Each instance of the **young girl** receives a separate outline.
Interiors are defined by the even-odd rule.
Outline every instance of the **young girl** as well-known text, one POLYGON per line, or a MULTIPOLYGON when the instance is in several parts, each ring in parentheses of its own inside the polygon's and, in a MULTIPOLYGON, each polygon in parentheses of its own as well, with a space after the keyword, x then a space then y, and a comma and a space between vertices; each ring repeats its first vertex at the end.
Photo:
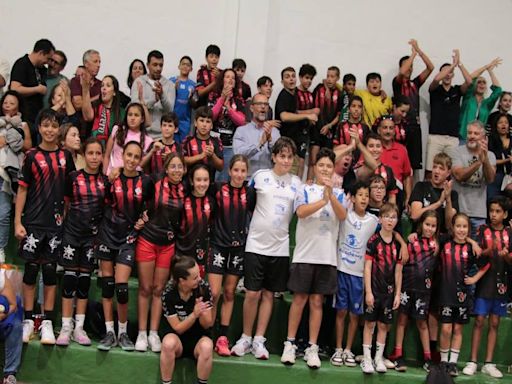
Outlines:
POLYGON ((63 79, 52 88, 49 97, 49 102, 50 108, 58 113, 58 120, 60 125, 70 123, 77 126, 80 122, 79 116, 76 111, 72 103, 70 89, 67 80, 63 79))
POLYGON ((215 207, 215 200, 207 194, 210 185, 209 168, 204 164, 197 164, 190 170, 189 179, 191 191, 184 199, 183 208, 181 219, 180 229, 176 243, 177 255, 183 255, 190 256, 194 258, 199 266, 201 277, 205 276, 205 267, 208 256, 210 252, 210 240, 211 220, 214 215, 215 207))
POLYGON ((134 350, 134 346, 127 333, 128 291, 128 280, 135 261, 135 243, 138 231, 143 228, 144 222, 140 219, 145 207, 145 203, 153 194, 153 186, 150 178, 137 170, 142 157, 142 148, 138 142, 130 141, 124 147, 122 157, 124 166, 120 171, 119 176, 114 179, 110 187, 106 192, 107 207, 98 233, 96 253, 97 259, 102 260, 100 264, 102 276, 102 298, 106 329, 106 335, 98 345, 98 349, 107 351, 118 344, 124 350, 130 351, 134 350), (114 332, 113 301, 114 292, 116 294, 119 330, 117 340, 114 332))
MULTIPOLYGON (((66 203, 67 213, 64 225, 63 246, 63 251, 60 256, 59 264, 63 266, 65 271, 62 280, 62 327, 56 345, 68 346, 71 338, 81 345, 90 345, 91 341, 84 329, 84 323, 91 277, 91 273, 94 268, 94 244, 103 215, 105 191, 108 187, 108 180, 101 172, 103 148, 100 142, 94 138, 89 138, 84 146, 85 164, 84 169, 72 172, 66 181, 66 203), (76 310, 74 331, 72 322, 73 308, 73 300, 76 296, 76 310)), ((72 127, 76 132, 78 136, 77 127, 72 127)))
POLYGON ((18 131, 22 131, 24 136, 23 143, 23 151, 29 150, 32 146, 31 132, 27 123, 23 121, 22 111, 24 106, 22 97, 16 91, 8 90, 4 94, 0 101, 1 113, 0 112, 1 119, 5 121, 6 124, 11 124, 16 127, 18 131))
POLYGON ((397 371, 405 372, 407 368, 404 361, 402 347, 406 328, 409 318, 415 319, 423 349, 423 354, 425 363, 424 368, 429 371, 431 363, 431 356, 429 338, 429 331, 427 322, 432 283, 437 262, 437 254, 439 250, 438 234, 439 230, 437 212, 433 210, 428 210, 423 213, 418 222, 416 237, 408 243, 409 260, 403 266, 403 280, 396 334, 396 341, 393 355, 397 359, 396 366, 397 371))
POLYGON ((111 134, 108 140, 105 153, 103 169, 106 175, 110 175, 112 169, 121 167, 123 163, 123 149, 126 143, 133 141, 139 143, 142 149, 142 157, 146 153, 153 140, 146 132, 145 124, 144 109, 142 105, 138 103, 133 103, 128 106, 125 118, 122 125, 114 126, 111 134))
POLYGON ((453 376, 458 376, 457 363, 462 343, 462 332, 464 324, 468 324, 472 301, 469 286, 475 284, 483 275, 489 267, 489 263, 483 258, 475 258, 473 246, 466 241, 470 231, 470 219, 466 214, 458 213, 452 218, 453 228, 453 238, 442 247, 440 255, 441 270, 440 283, 440 296, 439 300, 441 328, 440 347, 441 361, 448 363, 448 372, 453 376), (479 270, 474 276, 468 278, 468 271, 476 264, 479 270))
MULTIPOLYGON (((69 151, 72 155, 74 162, 76 170, 84 169, 85 165, 85 161, 84 157, 80 154, 81 148, 81 141, 79 131, 77 127, 70 123, 67 123, 60 126, 60 140, 61 146, 69 151)), ((102 162, 104 157, 101 157, 102 162)), ((103 156, 103 150, 102 153, 103 156)))
POLYGON ((160 359, 161 383, 166 384, 171 384, 176 359, 182 357, 194 358, 197 362, 197 383, 206 384, 212 369, 213 359, 213 344, 210 334, 210 330, 215 320, 212 309, 210 287, 200 276, 200 268, 192 257, 185 256, 173 258, 172 273, 172 278, 167 285, 162 295, 162 303, 164 315, 173 330, 163 338, 160 359))
POLYGON ((186 172, 183 157, 174 151, 168 155, 164 164, 165 174, 155 184, 154 195, 149 206, 148 219, 137 241, 136 252, 136 260, 138 264, 139 287, 138 294, 138 319, 139 331, 135 346, 135 350, 145 352, 149 346, 153 352, 160 352, 161 344, 158 332, 162 310, 161 295, 169 276, 171 260, 175 253, 175 240, 179 228, 181 212, 183 208, 184 188, 182 181, 183 176, 186 172), (151 313, 149 338, 147 334, 148 313, 149 309, 151 313))
POLYGON ((212 290, 213 300, 213 310, 215 314, 220 294, 223 287, 223 300, 221 309, 220 332, 214 350, 221 356, 230 356, 231 353, 227 336, 234 305, 235 291, 239 278, 243 275, 244 251, 250 217, 255 205, 255 193, 253 189, 245 184, 248 172, 248 160, 245 156, 237 154, 232 157, 229 167, 229 173, 230 179, 229 183, 217 184, 215 195, 217 214, 215 218, 211 243, 212 248, 208 262, 208 280, 212 290))

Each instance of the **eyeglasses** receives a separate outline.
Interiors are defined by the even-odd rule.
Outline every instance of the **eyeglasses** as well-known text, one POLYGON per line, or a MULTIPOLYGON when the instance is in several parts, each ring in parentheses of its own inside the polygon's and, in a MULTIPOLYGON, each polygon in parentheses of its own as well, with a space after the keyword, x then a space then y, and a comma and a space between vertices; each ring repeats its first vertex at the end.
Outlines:
POLYGON ((53 58, 49 58, 48 61, 58 65, 61 66, 63 66, 63 63, 55 60, 53 58))
POLYGON ((382 218, 389 221, 394 221, 398 220, 398 217, 396 216, 383 216, 382 218))
POLYGON ((265 106, 265 107, 269 106, 269 103, 267 102, 253 102, 252 105, 259 106, 265 106))

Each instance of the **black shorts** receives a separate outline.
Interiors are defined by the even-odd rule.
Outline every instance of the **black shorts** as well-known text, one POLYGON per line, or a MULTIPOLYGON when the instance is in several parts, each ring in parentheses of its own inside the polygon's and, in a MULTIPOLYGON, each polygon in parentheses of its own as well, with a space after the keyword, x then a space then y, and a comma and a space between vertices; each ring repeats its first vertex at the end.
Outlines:
POLYGON ((296 293, 315 294, 330 295, 336 293, 337 283, 337 266, 303 263, 292 263, 290 267, 290 275, 288 281, 288 288, 291 292, 296 293))
POLYGON ((195 359, 194 350, 199 340, 203 337, 207 337, 211 338, 211 334, 207 331, 201 332, 194 330, 190 330, 180 335, 175 333, 181 341, 183 350, 182 349, 182 354, 180 357, 195 359))
POLYGON ((333 148, 332 133, 330 132, 326 135, 322 135, 320 132, 321 127, 318 127, 318 125, 315 126, 310 129, 310 146, 320 146, 318 147, 323 148, 325 147, 331 149, 333 148))
POLYGON ((385 324, 391 324, 393 320, 393 306, 394 294, 388 295, 374 295, 374 304, 373 308, 367 307, 365 303, 364 321, 374 322, 378 321, 385 324))
POLYGON ((27 235, 20 243, 19 248, 19 255, 25 262, 54 262, 58 261, 59 256, 62 244, 62 231, 47 231, 26 227, 27 235))
POLYGON ((440 319, 440 323, 450 323, 465 324, 469 323, 470 308, 465 306, 450 306, 440 305, 439 309, 440 319))
POLYGON ((245 272, 244 285, 246 289, 253 291, 259 291, 263 289, 273 292, 283 292, 287 290, 287 285, 289 273, 289 257, 264 256, 246 251, 244 261, 244 268, 245 272))
POLYGON ((68 235, 64 234, 62 242, 62 248, 59 259, 59 264, 66 268, 79 268, 91 271, 95 268, 95 255, 94 238, 88 238, 78 239, 68 235))
POLYGON ((244 272, 244 247, 235 247, 225 248, 212 245, 208 262, 207 271, 208 273, 224 275, 227 274, 239 276, 243 276, 244 272))
POLYGON ((409 291, 405 290, 401 292, 401 297, 399 311, 407 315, 408 317, 419 320, 425 320, 428 318, 430 298, 430 292, 425 292, 409 291))
POLYGON ((423 154, 422 146, 422 142, 421 129, 419 125, 415 124, 411 124, 407 126, 406 147, 411 165, 414 170, 423 168, 422 161, 422 152, 423 154))
POLYGON ((126 265, 133 268, 135 264, 135 243, 129 243, 124 244, 118 248, 113 248, 99 241, 95 248, 95 255, 98 260, 110 261, 116 264, 121 264, 126 265))
POLYGON ((297 152, 297 156, 303 159, 305 158, 307 153, 309 141, 310 129, 313 129, 314 127, 308 125, 309 121, 305 121, 297 125, 301 127, 296 129, 298 130, 290 134, 289 137, 293 140, 296 146, 297 152))

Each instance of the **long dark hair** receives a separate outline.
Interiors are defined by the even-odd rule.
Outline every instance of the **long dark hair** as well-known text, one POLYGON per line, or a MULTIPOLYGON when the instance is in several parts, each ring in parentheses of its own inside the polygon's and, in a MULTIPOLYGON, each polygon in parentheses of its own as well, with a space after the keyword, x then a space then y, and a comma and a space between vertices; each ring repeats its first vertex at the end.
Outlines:
POLYGON ((134 64, 138 62, 142 64, 143 69, 143 73, 144 75, 147 74, 147 70, 145 65, 143 61, 139 59, 134 59, 131 63, 129 67, 128 75, 127 80, 127 84, 130 89, 132 88, 133 83, 134 79, 132 77, 132 72, 134 64))
MULTIPOLYGON (((112 80, 114 91, 114 95, 112 100, 111 111, 111 115, 113 116, 115 125, 119 125, 121 121, 121 103, 120 99, 119 83, 117 79, 112 75, 107 75, 103 77, 103 81, 105 78, 109 78, 112 80)), ((95 115, 99 114, 98 113, 99 105, 103 104, 101 93, 100 93, 98 101, 94 105, 95 115)))
POLYGON ((196 263, 195 259, 189 256, 181 256, 175 255, 172 260, 171 267, 171 274, 174 287, 178 287, 179 279, 186 279, 190 275, 189 270, 194 267, 196 263))
POLYGON ((219 96, 223 93, 222 92, 224 85, 224 77, 227 72, 233 72, 235 79, 235 84, 233 90, 233 98, 237 98, 238 96, 239 80, 235 71, 231 68, 227 68, 222 71, 219 77, 216 88, 216 92, 219 96))
POLYGON ((140 103, 135 102, 129 104, 126 109, 125 117, 123 121, 123 124, 118 126, 118 129, 116 133, 116 142, 120 147, 124 147, 128 131, 128 124, 127 122, 129 109, 134 107, 139 108, 142 118, 142 122, 140 126, 140 145, 142 149, 142 153, 144 153, 145 144, 145 137, 147 133, 145 125, 145 116, 144 109, 140 103))

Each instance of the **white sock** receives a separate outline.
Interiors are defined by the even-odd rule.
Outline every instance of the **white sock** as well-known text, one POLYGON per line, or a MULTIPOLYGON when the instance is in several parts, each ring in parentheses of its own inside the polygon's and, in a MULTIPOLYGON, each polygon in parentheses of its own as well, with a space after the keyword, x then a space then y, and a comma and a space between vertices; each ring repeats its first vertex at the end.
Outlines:
POLYGON ((242 332, 241 339, 245 339, 249 341, 250 342, 252 342, 252 337, 244 334, 242 332))
POLYGON ((147 334, 146 330, 139 330, 138 332, 138 336, 140 336, 146 338, 147 338, 147 334))
POLYGON ((72 318, 70 317, 62 317, 62 327, 66 327, 65 326, 71 327, 72 322, 72 318))
POLYGON ((377 342, 376 345, 376 349, 375 360, 382 359, 383 359, 383 355, 385 347, 385 344, 382 344, 377 342))
POLYGON ((85 314, 76 314, 75 317, 76 324, 76 328, 80 328, 83 329, 85 320, 85 314))
POLYGON ((449 362, 452 363, 457 363, 460 351, 460 350, 451 349, 450 352, 450 358, 449 362))
POLYGON ((264 341, 264 337, 262 336, 255 336, 254 338, 254 342, 259 342, 263 343, 264 341))
POLYGON ((441 348, 440 353, 441 361, 444 362, 448 362, 448 358, 449 350, 442 350, 441 348))
POLYGON ((365 359, 370 359, 371 361, 371 345, 367 345, 363 344, 363 354, 365 359))
POLYGON ((127 322, 125 322, 123 323, 118 321, 118 336, 119 336, 124 333, 127 333, 127 322))
POLYGON ((109 332, 111 332, 115 334, 114 323, 114 321, 107 321, 108 322, 105 322, 106 330, 107 334, 109 332))
POLYGON ((150 337, 152 335, 158 336, 156 337, 160 337, 158 335, 158 331, 152 330, 150 330, 149 333, 150 337))

